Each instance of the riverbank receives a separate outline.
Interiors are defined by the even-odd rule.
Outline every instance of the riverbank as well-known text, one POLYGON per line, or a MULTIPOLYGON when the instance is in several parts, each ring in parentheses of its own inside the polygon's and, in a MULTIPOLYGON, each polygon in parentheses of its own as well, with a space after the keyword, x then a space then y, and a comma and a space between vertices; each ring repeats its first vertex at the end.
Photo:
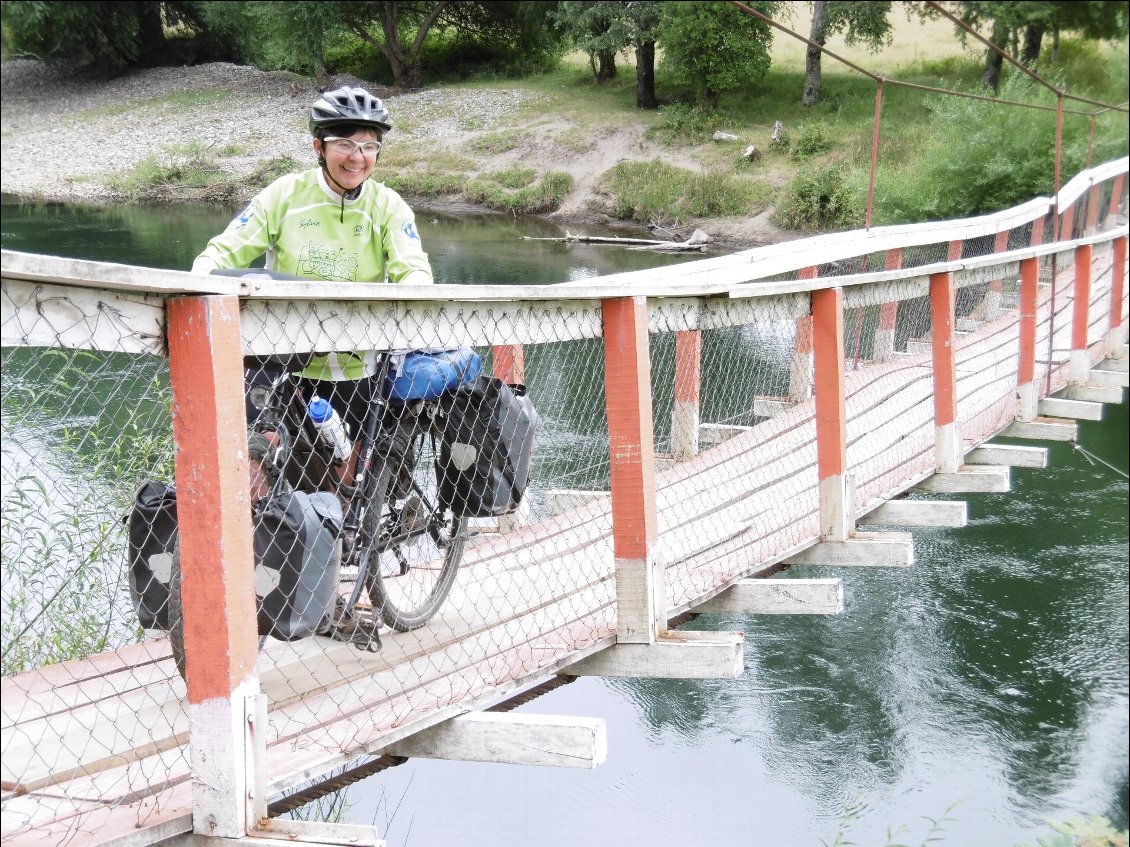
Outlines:
MULTIPOLYGON (((2 156, 0 187, 6 193, 50 202, 227 202, 236 208, 279 174, 314 164, 306 124, 307 108, 318 93, 312 81, 286 72, 269 73, 225 62, 188 67, 141 69, 110 80, 75 79, 37 60, 19 59, 2 63, 2 156), (162 178, 176 172, 178 180, 162 178)), ((545 216, 570 227, 624 225, 612 215, 611 198, 601 191, 599 178, 620 161, 658 162, 699 173, 703 165, 685 146, 660 144, 647 136, 648 116, 595 130, 538 109, 539 92, 502 85, 497 87, 440 87, 405 93, 368 86, 385 99, 394 123, 378 168, 425 171, 431 162, 455 162, 468 179, 519 167, 568 173, 573 185, 557 210, 545 216)), ((672 231, 683 237, 699 227, 725 248, 738 249, 800 237, 770 223, 771 207, 751 217, 682 220, 672 231)), ((488 211, 456 193, 416 197, 405 195, 418 210, 461 212, 488 211)), ((336 84, 369 84, 340 76, 336 84)))

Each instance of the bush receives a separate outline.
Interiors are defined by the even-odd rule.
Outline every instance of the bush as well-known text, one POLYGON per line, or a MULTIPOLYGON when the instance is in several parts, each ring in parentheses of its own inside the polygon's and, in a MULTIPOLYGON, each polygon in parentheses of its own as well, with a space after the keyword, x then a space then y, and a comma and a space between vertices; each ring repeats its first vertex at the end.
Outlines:
POLYGON ((778 225, 791 229, 808 230, 842 230, 861 226, 864 222, 866 203, 865 181, 861 184, 858 171, 853 171, 841 163, 834 162, 800 171, 789 183, 775 211, 774 220, 778 225))
POLYGON ((715 119, 715 113, 710 109, 700 106, 692 106, 685 103, 673 103, 660 107, 659 112, 662 123, 657 129, 657 133, 671 140, 684 140, 699 141, 701 136, 706 132, 711 121, 715 119))
POLYGON ((613 212, 616 218, 661 224, 678 225, 693 217, 712 217, 733 216, 749 213, 758 197, 756 186, 748 181, 720 171, 696 173, 655 161, 649 162, 621 162, 601 177, 601 188, 613 196, 613 212))
POLYGON ((533 177, 533 171, 529 172, 529 178, 522 187, 510 188, 505 184, 516 185, 526 177, 523 169, 514 169, 510 171, 498 172, 480 177, 467 186, 464 195, 467 200, 497 211, 503 211, 515 214, 541 214, 557 210, 574 184, 570 175, 562 172, 552 172, 545 174, 541 180, 534 184, 528 184, 533 177))
POLYGON ((795 161, 804 161, 815 156, 832 149, 833 145, 828 133, 822 124, 814 123, 808 123, 800 127, 795 137, 787 136, 787 142, 790 156, 795 161))

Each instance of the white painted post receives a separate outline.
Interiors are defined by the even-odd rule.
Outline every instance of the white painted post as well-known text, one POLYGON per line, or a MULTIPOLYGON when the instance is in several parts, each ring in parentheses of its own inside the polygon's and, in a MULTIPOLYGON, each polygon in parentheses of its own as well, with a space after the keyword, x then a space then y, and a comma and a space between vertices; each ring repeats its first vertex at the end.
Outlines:
POLYGON ((170 373, 174 401, 173 426, 177 446, 176 472, 185 647, 193 797, 193 832, 203 835, 239 838, 255 827, 258 809, 265 809, 265 797, 256 796, 256 785, 262 785, 265 756, 264 733, 252 734, 260 696, 255 664, 258 653, 246 430, 240 423, 245 416, 238 299, 232 296, 171 297, 167 305, 170 373))

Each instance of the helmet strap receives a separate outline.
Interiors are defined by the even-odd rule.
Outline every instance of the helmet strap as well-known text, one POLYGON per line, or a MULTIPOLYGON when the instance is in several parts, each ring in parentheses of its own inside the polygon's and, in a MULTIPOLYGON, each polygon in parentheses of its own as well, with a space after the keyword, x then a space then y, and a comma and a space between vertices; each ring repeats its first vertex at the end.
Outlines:
POLYGON ((340 222, 344 223, 344 206, 346 199, 353 200, 358 198, 363 188, 363 184, 352 189, 347 189, 343 186, 333 177, 329 171, 327 163, 323 155, 319 155, 318 162, 324 174, 329 181, 340 190, 341 204, 340 222))

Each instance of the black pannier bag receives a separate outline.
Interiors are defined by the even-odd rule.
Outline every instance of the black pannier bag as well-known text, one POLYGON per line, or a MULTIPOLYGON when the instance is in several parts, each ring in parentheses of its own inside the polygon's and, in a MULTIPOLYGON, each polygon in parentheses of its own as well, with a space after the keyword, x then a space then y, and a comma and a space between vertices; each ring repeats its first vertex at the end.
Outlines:
POLYGON ((509 514, 518 508, 527 485, 535 432, 540 420, 523 385, 511 386, 494 377, 480 374, 476 379, 441 397, 440 402, 446 418, 437 470, 440 501, 449 504, 454 514, 466 517, 488 517, 509 514))
POLYGON ((129 542, 129 584, 131 597, 142 628, 169 630, 169 587, 174 549, 177 539, 176 493, 173 487, 162 482, 148 481, 143 484, 136 497, 134 506, 127 519, 129 542))
MULTIPOLYGON (((254 511, 252 523, 259 633, 285 641, 312 636, 334 606, 340 566, 340 531, 343 519, 340 503, 333 494, 287 491, 262 500, 254 511)), ((169 581, 171 577, 173 553, 178 537, 175 488, 152 480, 141 487, 128 518, 130 561, 130 592, 140 622, 143 628, 168 630, 169 581)))
POLYGON ((255 588, 258 599, 258 632, 286 642, 314 635, 327 614, 333 610, 337 589, 341 555, 339 536, 343 520, 340 502, 332 493, 309 494, 297 491, 289 491, 263 500, 253 519, 255 562, 255 588))

